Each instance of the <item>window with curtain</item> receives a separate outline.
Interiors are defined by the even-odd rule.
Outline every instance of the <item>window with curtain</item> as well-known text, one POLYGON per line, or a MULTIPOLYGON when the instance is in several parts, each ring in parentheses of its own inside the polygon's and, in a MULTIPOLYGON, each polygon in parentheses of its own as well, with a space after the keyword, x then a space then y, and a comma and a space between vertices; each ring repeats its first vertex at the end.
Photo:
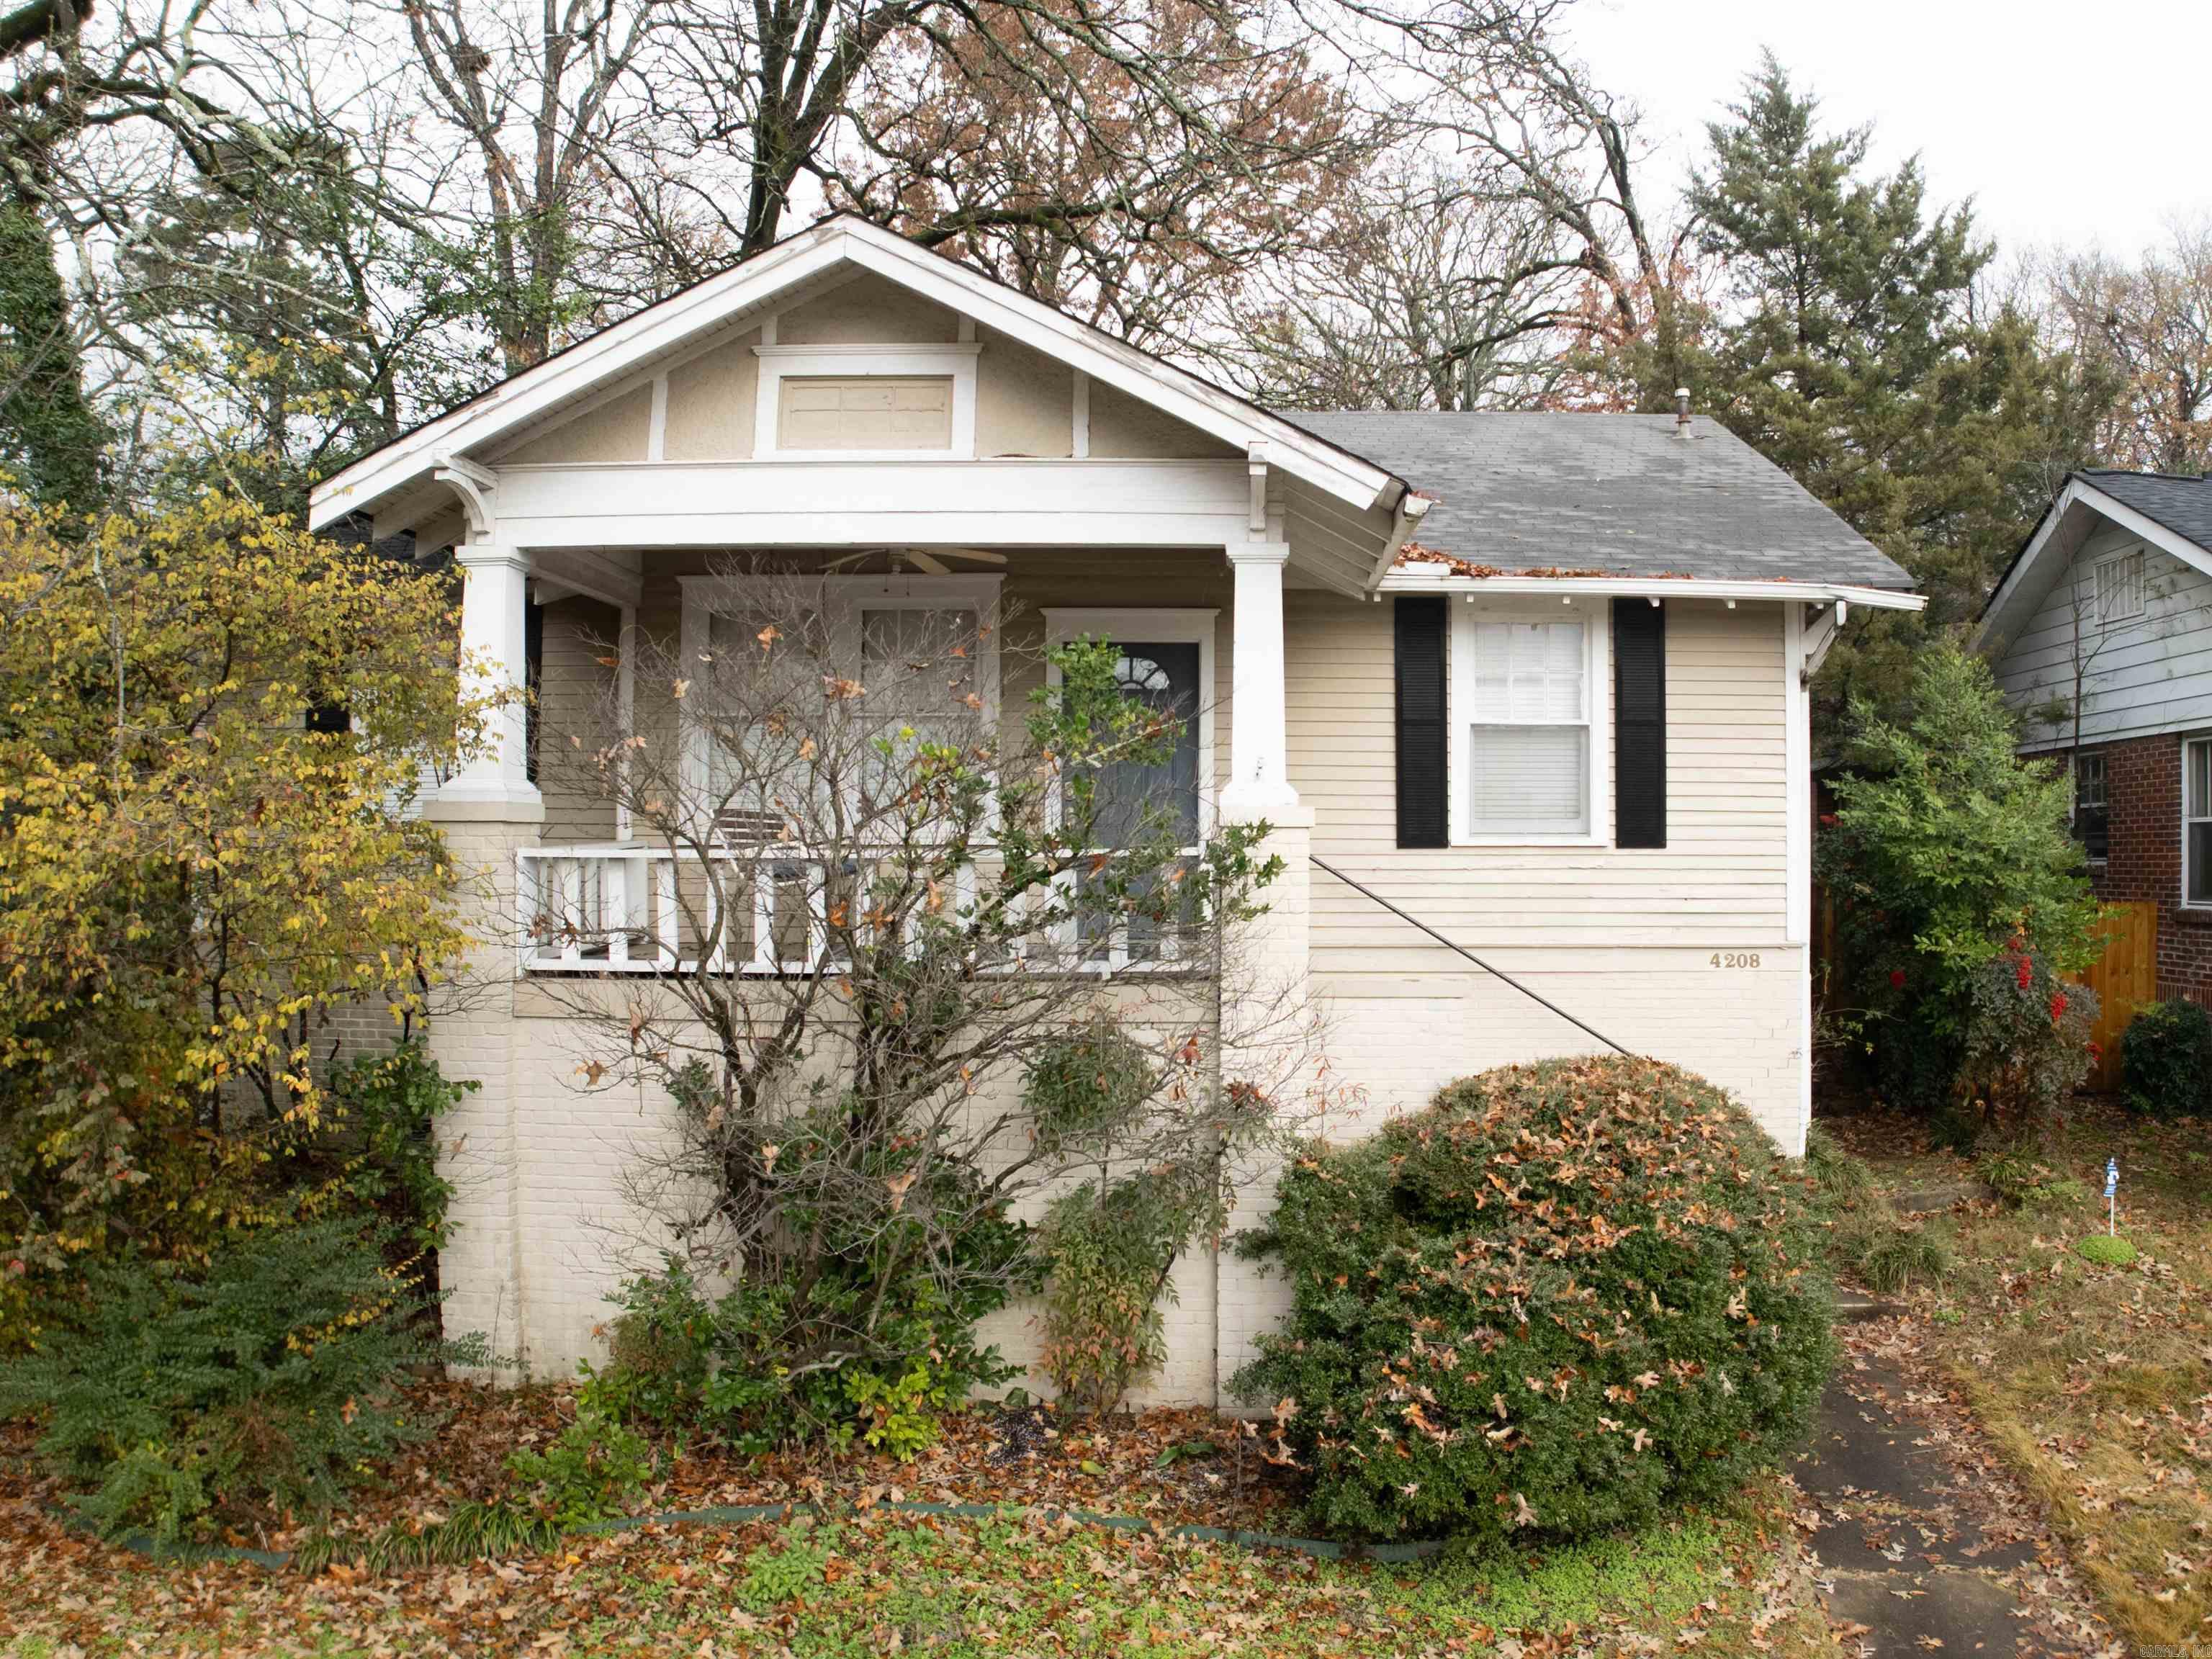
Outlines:
POLYGON ((1588 626, 1581 618, 1553 621, 1477 620, 1463 636, 1471 659, 1461 684, 1468 688, 1469 706, 1457 713, 1465 738, 1464 831, 1474 837, 1586 836, 1592 827, 1589 793, 1591 726, 1588 626))
POLYGON ((980 619, 973 608, 878 604, 859 602, 860 681, 866 687, 871 722, 890 744, 895 759, 879 759, 877 779, 896 783, 909 778, 911 757, 922 743, 972 744, 977 729, 975 658, 980 619))
POLYGON ((2184 747, 2183 830, 2184 896, 2188 905, 2212 907, 2212 738, 2189 740, 2184 747))
POLYGON ((778 636, 767 644, 759 638, 771 620, 765 612, 712 613, 708 629, 716 690, 701 689, 694 707, 714 722, 708 736, 706 782, 719 836, 732 845, 752 845, 788 839, 805 827, 789 821, 808 799, 808 766, 799 750, 820 696, 821 670, 809 641, 778 636))

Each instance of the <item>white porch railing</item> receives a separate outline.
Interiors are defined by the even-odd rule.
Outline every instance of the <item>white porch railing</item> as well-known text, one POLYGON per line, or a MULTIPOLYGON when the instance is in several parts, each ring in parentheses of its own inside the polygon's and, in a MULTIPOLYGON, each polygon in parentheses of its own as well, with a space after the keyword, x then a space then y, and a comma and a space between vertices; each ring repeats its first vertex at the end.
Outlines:
MULTIPOLYGON (((693 853, 619 843, 518 848, 517 915, 520 970, 526 974, 690 973, 701 971, 765 975, 810 974, 821 968, 830 946, 830 906, 840 890, 852 902, 864 897, 861 872, 851 860, 757 852, 706 860, 693 853), (725 924, 724 903, 737 912, 725 924)), ((1134 928, 1125 916, 1097 937, 1079 940, 1074 921, 1063 922, 1048 953, 1060 966, 1093 974, 1188 967, 1182 933, 1173 927, 1134 928)), ((965 865, 957 872, 950 901, 957 914, 975 902, 975 870, 965 865)), ((1183 848, 1194 860, 1201 848, 1183 848)))

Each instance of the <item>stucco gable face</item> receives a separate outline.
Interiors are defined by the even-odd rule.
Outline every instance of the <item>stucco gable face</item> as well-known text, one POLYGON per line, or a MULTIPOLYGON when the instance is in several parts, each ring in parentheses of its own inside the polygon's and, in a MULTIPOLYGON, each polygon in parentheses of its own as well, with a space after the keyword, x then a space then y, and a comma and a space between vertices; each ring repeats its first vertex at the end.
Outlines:
POLYGON ((952 460, 1241 460, 1263 447, 1269 469, 1359 514, 1388 510, 1405 489, 1397 476, 1240 398, 893 234, 858 221, 831 220, 639 313, 461 404, 351 465, 314 490, 311 519, 318 528, 358 512, 395 531, 452 505, 437 472, 457 464, 521 468, 781 460, 810 457, 785 441, 790 411, 775 402, 794 378, 807 378, 806 409, 846 410, 866 399, 824 383, 867 376, 956 380, 951 444, 934 428, 912 445, 883 450, 837 432, 815 447, 914 460, 943 449, 952 460))
POLYGON ((1082 453, 1103 459, 1237 459, 1241 451, 1110 386, 1079 385, 1079 372, 1064 361, 964 316, 874 273, 846 273, 842 280, 771 314, 773 321, 707 346, 677 349, 630 374, 617 390, 550 415, 497 449, 494 459, 507 465, 599 465, 611 462, 743 460, 757 457, 763 347, 771 331, 777 349, 822 348, 834 355, 810 366, 860 379, 879 372, 867 349, 882 347, 887 364, 901 349, 974 347, 974 458, 1074 459, 1085 428, 1082 453), (655 399, 660 409, 655 453, 655 399))

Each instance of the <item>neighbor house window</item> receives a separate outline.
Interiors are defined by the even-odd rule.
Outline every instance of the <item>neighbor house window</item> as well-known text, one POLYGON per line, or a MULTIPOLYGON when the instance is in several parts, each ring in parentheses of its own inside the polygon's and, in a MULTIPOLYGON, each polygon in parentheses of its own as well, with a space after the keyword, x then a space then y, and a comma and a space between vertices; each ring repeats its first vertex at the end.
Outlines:
POLYGON ((1604 752, 1598 666, 1605 659, 1606 618, 1601 609, 1516 614, 1455 606, 1452 670, 1453 725, 1456 736, 1454 800, 1455 839, 1469 841, 1584 839, 1602 832, 1596 762, 1604 752))
POLYGON ((781 378, 777 448, 801 452, 904 452, 950 450, 952 440, 953 380, 951 376, 793 376, 781 378))
POLYGON ((2184 747, 2183 830, 2184 894, 2185 903, 2194 906, 2212 906, 2212 738, 2186 741, 2184 747))
POLYGON ((2074 830, 2089 860, 2103 863, 2108 857, 2109 824, 2106 757, 2102 753, 2077 755, 2075 766, 2074 830))
POLYGON ((2095 567, 2097 609, 2100 622, 2106 625, 2141 617, 2144 609, 2144 566, 2142 551, 2138 550, 2101 560, 2095 567))

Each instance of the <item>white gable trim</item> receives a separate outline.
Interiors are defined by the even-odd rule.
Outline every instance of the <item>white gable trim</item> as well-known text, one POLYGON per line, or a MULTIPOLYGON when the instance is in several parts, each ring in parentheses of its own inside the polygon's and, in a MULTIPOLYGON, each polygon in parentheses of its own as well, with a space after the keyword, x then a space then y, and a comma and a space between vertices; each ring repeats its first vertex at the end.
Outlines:
POLYGON ((2079 505, 2204 574, 2212 577, 2212 552, 2078 477, 2070 479, 2039 523, 2028 544, 1991 598, 1972 640, 1978 652, 2008 637, 2007 624, 2028 595, 2039 603, 2043 590, 2032 585, 2059 527, 2070 510, 2079 505))
POLYGON ((1393 506, 1405 484, 1393 474, 1326 443, 1237 397, 863 220, 834 217, 797 234, 737 266, 638 313, 462 404, 341 471, 313 491, 310 523, 318 529, 363 506, 426 481, 431 469, 447 457, 495 443, 750 313, 768 307, 793 289, 845 264, 874 273, 1068 365, 1240 450, 1264 441, 1273 463, 1311 486, 1360 508, 1393 506))

